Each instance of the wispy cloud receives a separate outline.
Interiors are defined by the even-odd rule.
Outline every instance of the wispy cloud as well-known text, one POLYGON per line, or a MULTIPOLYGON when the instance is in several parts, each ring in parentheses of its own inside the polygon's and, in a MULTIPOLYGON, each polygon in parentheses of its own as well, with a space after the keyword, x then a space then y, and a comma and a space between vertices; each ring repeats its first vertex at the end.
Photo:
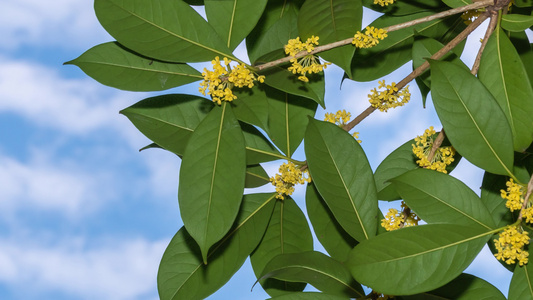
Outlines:
POLYGON ((15 290, 18 299, 46 299, 46 295, 52 293, 64 295, 70 299, 150 299, 156 294, 156 276, 159 262, 168 241, 157 241, 153 242, 142 239, 122 240, 98 244, 92 241, 90 247, 86 246, 84 242, 74 237, 73 241, 65 240, 56 245, 51 245, 40 244, 33 241, 7 240, 0 240, 0 285, 6 285, 15 290))

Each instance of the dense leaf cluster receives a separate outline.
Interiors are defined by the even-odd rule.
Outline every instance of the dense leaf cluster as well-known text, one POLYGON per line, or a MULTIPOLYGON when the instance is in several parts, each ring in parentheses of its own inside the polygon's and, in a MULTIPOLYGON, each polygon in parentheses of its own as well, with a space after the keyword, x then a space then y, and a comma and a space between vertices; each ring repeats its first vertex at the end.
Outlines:
MULTIPOLYGON (((234 49, 245 40, 250 70, 265 80, 249 88, 232 88, 237 99, 217 105, 207 98, 183 94, 169 94, 145 99, 121 111, 156 146, 172 152, 182 158, 178 199, 184 225, 169 243, 159 266, 158 286, 160 299, 202 299, 219 290, 248 258, 263 289, 275 299, 376 299, 379 293, 394 295, 398 299, 505 299, 502 293, 484 280, 462 273, 487 243, 493 248, 493 236, 510 225, 528 232, 519 210, 512 214, 499 193, 510 177, 527 188, 524 206, 530 207, 533 165, 533 50, 525 32, 533 25, 532 0, 499 1, 441 0, 398 0, 392 5, 380 6, 369 0, 95 0, 95 12, 101 24, 117 41, 96 46, 71 62, 100 83, 130 91, 161 91, 201 80, 205 77, 187 63, 227 59, 243 64, 245 59, 233 56, 234 49), (480 197, 462 182, 447 174, 417 166, 412 139, 392 152, 373 173, 361 145, 347 132, 375 107, 342 126, 314 119, 318 104, 326 108, 324 75, 308 74, 308 83, 286 69, 291 66, 283 48, 290 39, 299 38, 303 41, 314 36, 321 38, 315 54, 345 70, 345 80, 368 81, 379 79, 412 60, 414 72, 399 83, 401 87, 415 79, 425 101, 429 91, 443 129, 436 140, 456 150, 455 160, 445 171, 451 172, 461 157, 485 171, 480 197), (245 189, 269 184, 270 179, 260 163, 286 159, 308 171, 313 182, 306 185, 306 209, 315 234, 329 255, 314 251, 311 228, 302 210, 290 196, 276 197, 276 193, 244 193, 245 189), (403 199, 408 208, 428 224, 386 232, 380 225, 383 215, 378 207, 378 200, 389 201, 403 199), (369 26, 387 29, 387 37, 371 48, 357 49, 350 41, 361 28, 364 7, 384 13, 369 26), (470 69, 459 59, 466 37, 483 19, 491 19, 474 68, 470 69), (460 14, 475 6, 480 10, 468 13, 480 17, 468 26, 460 14), (292 156, 303 141, 306 161, 296 161, 292 156), (301 293, 308 282, 322 293, 301 293), (206 15, 205 19, 190 5, 203 5, 206 15), (363 285, 375 291, 366 296, 363 285)), ((521 267, 506 266, 514 272, 508 299, 533 299, 533 268, 528 264, 521 267)))

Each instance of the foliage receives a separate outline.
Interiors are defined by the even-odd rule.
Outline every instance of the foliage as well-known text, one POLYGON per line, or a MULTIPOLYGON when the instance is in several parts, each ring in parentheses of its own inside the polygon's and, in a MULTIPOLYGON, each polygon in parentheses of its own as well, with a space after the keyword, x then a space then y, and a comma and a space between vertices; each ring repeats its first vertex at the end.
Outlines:
POLYGON ((183 94, 168 94, 145 99, 121 111, 153 144, 146 147, 170 150, 182 159, 178 199, 183 226, 170 242, 162 258, 157 279, 160 299, 201 299, 219 290, 249 257, 260 286, 275 299, 479 299, 505 299, 502 293, 484 280, 462 273, 487 243, 498 258, 514 272, 508 299, 533 299, 529 239, 533 217, 532 201, 533 177, 533 50, 524 33, 533 26, 532 1, 528 0, 443 0, 306 0, 226 0, 185 1, 181 0, 95 0, 94 10, 101 24, 117 41, 95 46, 71 62, 100 83, 130 91, 161 91, 200 81, 199 90, 205 97, 183 94), (368 115, 398 108, 411 99, 407 84, 415 79, 425 101, 429 91, 442 126, 440 132, 411 133, 413 138, 395 150, 373 172, 355 134, 348 133, 368 115), (323 70, 331 63, 345 70, 344 80, 369 81, 384 77, 412 59, 413 72, 396 83, 381 84, 369 93, 370 107, 353 119, 345 110, 316 117, 317 106, 327 107, 323 70), (449 174, 462 157, 485 171, 481 191, 474 191, 449 174), (485 20, 490 20, 473 67, 469 68, 459 59, 466 37, 485 20), (309 218, 290 196, 296 184, 307 184, 306 208, 309 218), (364 7, 384 13, 367 28, 361 28, 364 7), (392 201, 402 199, 403 205, 384 214, 379 209, 379 201, 392 201), (280 173, 270 179, 261 164, 279 160, 280 173), (314 251, 310 222, 318 239, 329 255, 314 251), (249 57, 236 57, 232 51, 245 40, 249 57), (272 193, 261 193, 244 189, 271 184, 272 193), (305 161, 294 158, 295 148, 304 143, 305 161), (201 73, 188 64, 194 62, 207 62, 201 73), (320 293, 302 292, 307 283, 313 285, 320 293), (205 6, 205 20, 191 5, 205 6))

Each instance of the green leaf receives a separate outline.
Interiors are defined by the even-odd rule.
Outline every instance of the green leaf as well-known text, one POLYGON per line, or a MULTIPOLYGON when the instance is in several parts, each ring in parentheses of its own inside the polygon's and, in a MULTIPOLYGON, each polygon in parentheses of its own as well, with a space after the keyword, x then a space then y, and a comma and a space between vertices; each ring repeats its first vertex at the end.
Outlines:
POLYGON ((265 267, 261 275, 261 279, 272 278, 293 282, 305 282, 310 284, 319 290, 334 295, 353 297, 360 297, 364 296, 364 292, 361 286, 354 281, 349 272, 343 264, 319 252, 313 251, 300 253, 281 254, 273 258, 265 267))
POLYGON ((255 62, 261 57, 276 50, 282 49, 288 42, 288 40, 298 37, 297 19, 302 0, 269 0, 267 6, 263 15, 254 29, 246 39, 246 44, 250 61, 255 62))
POLYGON ((527 34, 524 32, 509 32, 510 39, 519 55, 528 75, 529 81, 531 86, 533 87, 533 44, 530 44, 527 34))
POLYGON ((390 15, 397 15, 395 16, 407 15, 425 11, 438 11, 446 7, 443 7, 441 0, 417 0, 401 1, 397 1, 392 5, 388 5, 383 7, 378 4, 374 4, 374 0, 363 0, 363 5, 373 10, 390 15))
POLYGON ((148 138, 160 146, 178 155, 183 155, 187 144, 193 132, 198 125, 213 108, 213 103, 203 98, 195 96, 182 94, 168 94, 145 99, 119 112, 126 116, 135 126, 140 131, 148 138))
POLYGON ((512 131, 514 150, 518 152, 523 152, 533 141, 533 89, 530 84, 528 76, 526 71, 515 48, 502 30, 497 30, 490 38, 483 53, 478 74, 479 78, 495 98, 506 116, 512 131))
POLYGON ((432 96, 436 111, 450 141, 458 152, 476 166, 496 174, 512 174, 513 154, 511 130, 506 119, 505 115, 492 95, 478 79, 462 68, 448 62, 431 61, 432 91, 432 96))
MULTIPOLYGON (((284 201, 278 201, 275 208, 264 236, 260 244, 252 254, 250 258, 255 275, 258 279, 261 273, 268 262, 274 257, 280 254, 293 253, 298 253, 313 250, 313 239, 306 219, 303 213, 291 197, 285 197, 284 201)), ((293 291, 302 291, 306 284, 285 282, 274 279, 266 279, 265 281, 261 280, 260 283, 268 294, 272 296, 276 296, 293 291)))
POLYGON ((247 165, 252 165, 257 164, 262 162, 266 162, 285 158, 272 144, 259 130, 252 126, 241 122, 241 126, 243 133, 244 137, 246 146, 246 161, 247 165))
POLYGON ((253 89, 235 89, 234 93, 238 98, 232 101, 233 110, 238 120, 253 125, 257 126, 266 131, 268 130, 268 99, 264 89, 254 85, 253 89))
POLYGON ((529 263, 521 267, 516 266, 510 283, 508 297, 509 300, 528 300, 533 299, 533 267, 529 263))
POLYGON ((472 0, 442 0, 445 4, 452 8, 455 8, 467 5, 472 4, 472 0))
POLYGON ((516 32, 523 31, 527 29, 532 26, 533 26, 533 16, 529 16, 517 14, 506 14, 502 16, 501 25, 502 28, 509 31, 516 32))
POLYGON ((231 52, 212 27, 193 9, 183 1, 165 0, 96 0, 94 5, 97 18, 106 31, 114 37, 119 43, 132 50, 148 57, 164 61, 177 62, 194 62, 209 61, 218 56, 231 58, 235 60, 231 52))
POLYGON ((220 106, 215 107, 198 126, 192 135, 186 147, 180 170, 180 179, 178 193, 179 206, 183 222, 189 233, 197 242, 201 250, 204 262, 207 263, 207 254, 210 247, 221 239, 230 229, 238 213, 244 187, 245 175, 245 148, 243 135, 239 124, 231 110, 231 106, 225 102, 220 106))
MULTIPOLYGON (((291 94, 311 99, 319 104, 324 108, 325 106, 324 100, 325 94, 325 82, 323 74, 313 74, 306 76, 309 78, 309 82, 305 82, 298 80, 298 76, 287 70, 285 64, 285 67, 278 65, 260 73, 265 76, 265 84, 281 91, 291 94)), ((280 58, 285 57, 284 52, 280 50, 263 57, 258 60, 259 63, 266 62, 280 58)))
POLYGON ((458 276, 473 260, 490 237, 491 233, 475 227, 451 224, 431 224, 427 225, 408 227, 382 234, 362 242, 354 248, 347 264, 354 278, 360 283, 384 294, 397 295, 410 295, 429 291, 442 286, 458 276), (384 274, 390 275, 383 281, 384 274))
POLYGON ((256 165, 247 166, 246 171, 245 184, 245 188, 254 188, 265 185, 266 184, 270 182, 269 176, 268 175, 261 165, 258 164, 256 165))
POLYGON ((216 244, 208 254, 209 264, 204 265, 199 247, 183 226, 171 241, 164 253, 160 264, 157 278, 159 295, 161 300, 194 299, 202 299, 210 295, 224 285, 242 265, 253 250, 259 243, 266 228, 275 203, 275 194, 252 194, 244 196, 239 214, 233 227, 220 243, 216 244))
POLYGON ((517 7, 532 7, 533 5, 533 0, 515 0, 514 3, 517 7))
POLYGON ((485 172, 483 178, 481 189, 481 200, 487 208, 494 221, 497 226, 504 226, 513 222, 512 214, 509 210, 505 205, 506 199, 502 198, 500 190, 506 189, 506 185, 507 177, 499 175, 495 175, 487 172, 485 172))
POLYGON ((288 156, 292 156, 304 138, 305 129, 309 121, 309 117, 314 116, 318 105, 314 102, 304 98, 276 90, 271 88, 267 88, 269 120, 269 136, 275 145, 288 156))
POLYGON ((377 202, 377 194, 371 168, 363 150, 357 141, 348 133, 335 124, 312 119, 308 124, 304 142, 308 166, 313 182, 336 219, 346 232, 358 241, 369 239, 376 234, 377 226, 376 218, 378 209, 377 202))
POLYGON ((205 0, 205 9, 207 17, 209 23, 226 43, 226 45, 230 50, 234 50, 244 39, 254 27, 260 18, 268 0, 205 0))
MULTIPOLYGON (((319 37, 320 44, 328 44, 349 38, 354 36, 355 32, 361 28, 363 9, 360 1, 346 0, 338 0, 318 1, 306 1, 301 8, 298 20, 298 29, 302 42, 314 35, 319 37)), ((340 67, 351 77, 351 61, 355 51, 355 47, 350 44, 323 52, 319 54, 322 58, 335 64, 340 67)))
POLYGON ((482 279, 466 273, 463 273, 449 283, 435 290, 424 293, 411 296, 405 296, 399 297, 399 300, 469 300, 473 299, 480 300, 506 300, 505 296, 495 287, 486 281, 482 279))
POLYGON ((295 292, 297 293, 292 293, 270 298, 272 300, 345 300, 348 298, 335 295, 313 292, 295 292))
POLYGON ((123 90, 136 91, 159 91, 168 89, 203 79, 201 74, 193 68, 186 64, 170 63, 156 61, 139 55, 121 46, 115 42, 110 42, 98 45, 90 49, 74 60, 65 63, 77 66, 89 76, 102 84, 123 90))
POLYGON ((346 261, 350 252, 357 243, 342 227, 335 219, 329 208, 316 189, 313 183, 309 183, 307 186, 306 195, 306 207, 308 216, 313 228, 315 235, 322 245, 332 258, 342 262, 346 261))
POLYGON ((405 143, 390 153, 380 164, 375 171, 374 176, 377 192, 378 199, 388 201, 392 201, 401 199, 401 197, 389 180, 398 176, 410 170, 413 170, 419 167, 416 162, 417 158, 413 153, 413 146, 416 142, 414 140, 410 140, 405 143))
POLYGON ((415 169, 407 172, 391 180, 402 197, 408 206, 415 211, 418 216, 428 223, 448 223, 475 226, 485 230, 495 229, 495 225, 493 219, 488 210, 478 196, 467 186, 459 180, 449 175, 435 171, 426 169, 415 169))
MULTIPOLYGON (((388 33, 388 37, 381 41, 376 46, 366 49, 358 49, 355 53, 352 63, 352 79, 356 81, 371 81, 382 77, 392 72, 411 60, 412 56, 411 48, 414 41, 415 33, 440 40, 447 36, 446 33, 458 26, 457 22, 460 17, 455 16, 444 19, 439 19, 417 25, 388 33)), ((396 16, 383 15, 369 25, 378 28, 382 28, 401 23, 428 16, 433 13, 427 12, 398 17, 396 16)))

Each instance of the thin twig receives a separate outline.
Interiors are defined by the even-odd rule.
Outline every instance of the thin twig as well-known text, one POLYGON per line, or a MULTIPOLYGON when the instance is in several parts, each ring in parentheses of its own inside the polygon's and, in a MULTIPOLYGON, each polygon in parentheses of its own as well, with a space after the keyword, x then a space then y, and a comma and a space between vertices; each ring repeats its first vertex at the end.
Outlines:
POLYGON ((442 144, 443 140, 444 142, 445 134, 444 129, 442 129, 439 133, 437 137, 433 143, 432 147, 428 156, 428 161, 430 161, 431 162, 437 150, 442 144))
POLYGON ((527 188, 526 195, 525 195, 523 204, 518 217, 518 220, 521 220, 523 216, 523 213, 529 202, 529 198, 530 198, 533 192, 533 175, 532 175, 528 183, 527 188))
POLYGON ((491 12, 490 21, 486 31, 477 55, 473 66, 471 70, 472 75, 476 75, 479 69, 481 58, 487 43, 490 37, 494 31, 497 25, 498 21, 498 16, 497 12, 491 12))
MULTIPOLYGON (((391 32, 395 31, 426 22, 464 12, 470 10, 486 7, 494 4, 494 0, 483 0, 478 2, 457 8, 452 9, 429 16, 384 28, 387 32, 391 32)), ((351 44, 354 38, 352 37, 317 47, 311 52, 303 51, 293 56, 286 57, 262 64, 254 67, 256 71, 260 71, 288 62, 293 58, 299 58, 311 54, 315 54, 329 50, 338 47, 351 44)))
MULTIPOLYGON (((437 60, 442 57, 466 38, 472 32, 484 21, 489 17, 490 13, 486 12, 482 14, 446 45, 429 58, 432 59, 437 60)), ((398 83, 397 82, 396 86, 399 90, 403 89, 406 85, 429 68, 430 64, 426 61, 420 66, 414 70, 408 75, 398 83)), ((345 131, 349 131, 353 128, 369 115, 377 109, 371 106, 370 106, 358 116, 344 126, 345 131)))

